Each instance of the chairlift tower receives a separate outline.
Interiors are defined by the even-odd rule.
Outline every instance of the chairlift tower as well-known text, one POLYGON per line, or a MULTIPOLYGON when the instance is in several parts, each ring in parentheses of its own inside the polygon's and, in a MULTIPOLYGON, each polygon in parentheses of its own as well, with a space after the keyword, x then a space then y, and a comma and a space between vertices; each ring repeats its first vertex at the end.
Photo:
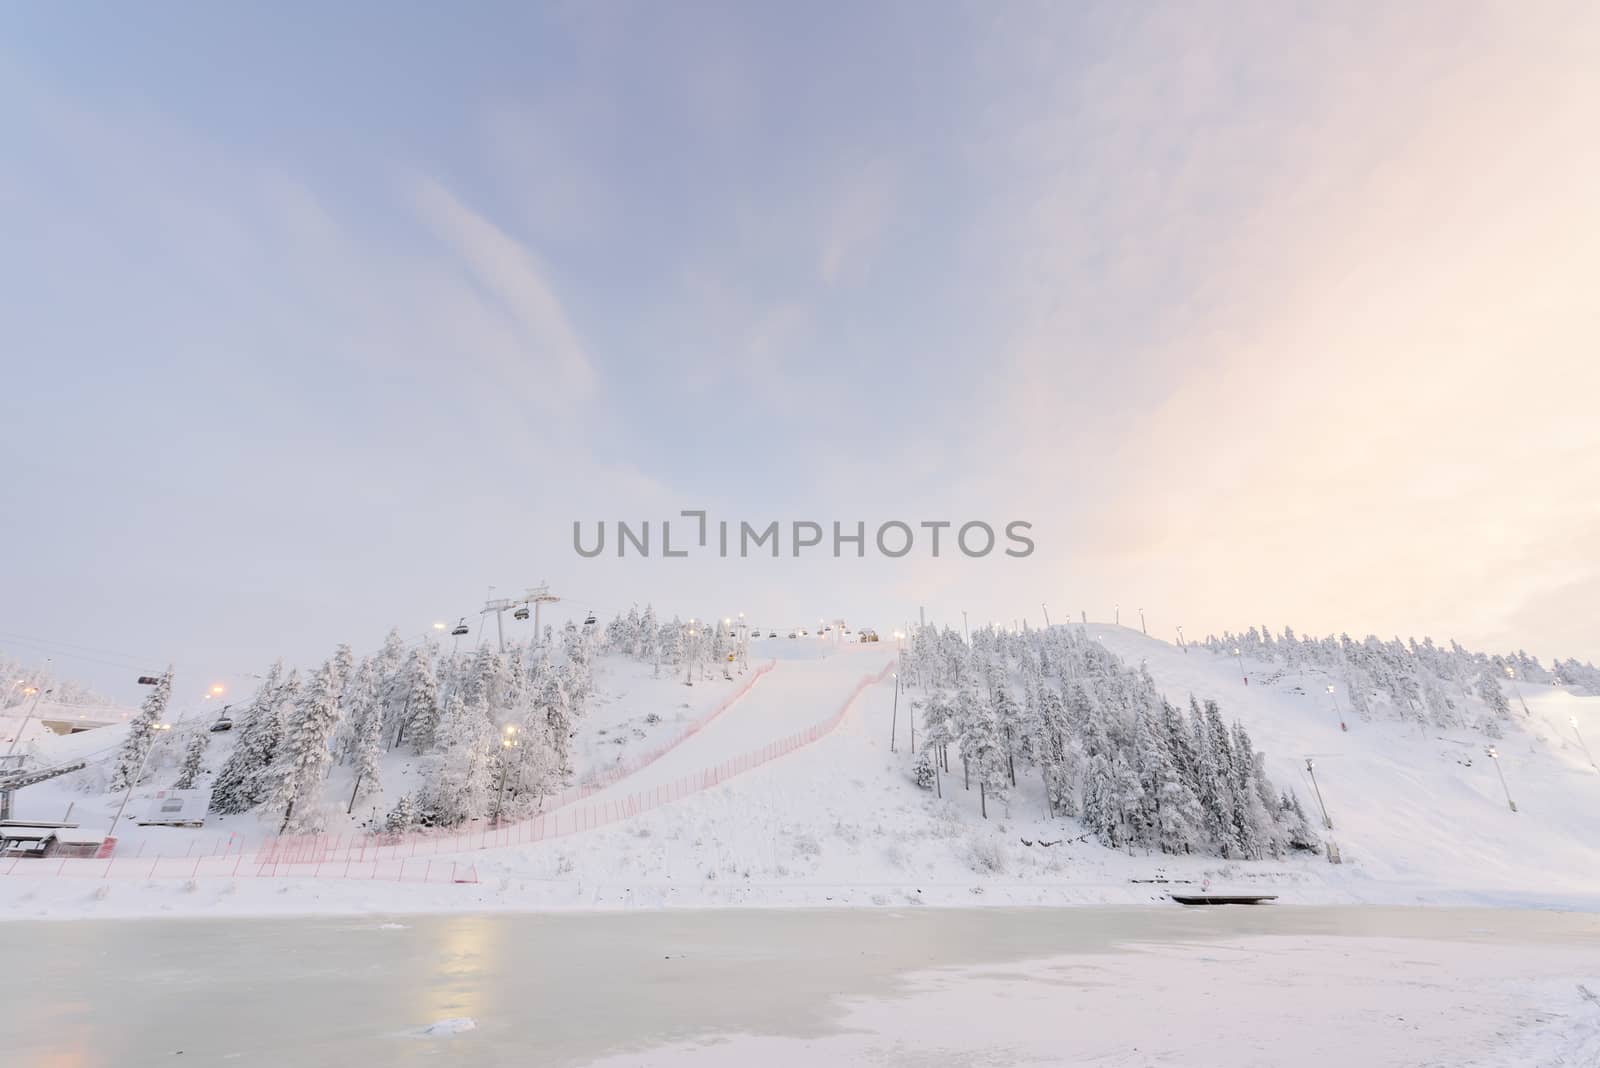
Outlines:
POLYGON ((543 604, 548 603, 557 603, 562 599, 550 592, 547 583, 541 582, 538 586, 529 588, 524 595, 524 603, 533 605, 535 629, 535 641, 541 641, 543 632, 540 620, 540 611, 543 604))

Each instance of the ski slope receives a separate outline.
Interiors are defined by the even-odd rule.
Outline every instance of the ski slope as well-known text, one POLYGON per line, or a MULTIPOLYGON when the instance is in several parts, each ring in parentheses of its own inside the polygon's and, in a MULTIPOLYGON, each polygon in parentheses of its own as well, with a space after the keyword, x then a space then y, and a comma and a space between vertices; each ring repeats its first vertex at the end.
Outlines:
MULTIPOLYGON (((1050 817, 1040 784, 1020 764, 1018 787, 984 819, 954 760, 937 796, 911 782, 910 705, 917 692, 897 692, 892 677, 862 691, 833 730, 794 752, 611 825, 532 844, 476 850, 451 858, 471 864, 480 881, 473 886, 355 885, 334 880, 240 880, 185 889, 159 883, 111 886, 103 896, 40 879, 0 879, 7 915, 134 915, 174 909, 216 913, 822 905, 1150 903, 1180 885, 1273 892, 1285 903, 1373 903, 1600 908, 1600 858, 1593 818, 1600 782, 1567 722, 1600 739, 1600 700, 1524 683, 1528 715, 1513 695, 1518 725, 1496 744, 1518 812, 1511 812, 1478 735, 1347 717, 1343 732, 1320 675, 1246 661, 1247 686, 1234 660, 1191 648, 1189 653, 1125 627, 1089 624, 1086 631, 1135 666, 1142 661, 1169 700, 1216 699, 1227 719, 1239 718, 1267 758, 1273 781, 1295 788, 1314 817, 1317 801, 1304 762, 1310 756, 1345 864, 1308 856, 1250 862, 1112 851, 1084 838, 1074 821, 1050 817)), ((735 686, 720 678, 690 687, 630 661, 607 659, 597 677, 603 691, 578 747, 591 770, 646 745, 682 737, 668 752, 582 802, 621 801, 738 757, 834 715, 863 678, 893 665, 894 647, 779 639, 753 644, 752 661, 777 660, 750 691, 692 734, 682 734, 735 686)), ((180 852, 185 837, 218 833, 148 828, 150 848, 180 852)), ((99 731, 60 741, 84 749, 99 731)), ((91 808, 114 799, 79 796, 91 808)))

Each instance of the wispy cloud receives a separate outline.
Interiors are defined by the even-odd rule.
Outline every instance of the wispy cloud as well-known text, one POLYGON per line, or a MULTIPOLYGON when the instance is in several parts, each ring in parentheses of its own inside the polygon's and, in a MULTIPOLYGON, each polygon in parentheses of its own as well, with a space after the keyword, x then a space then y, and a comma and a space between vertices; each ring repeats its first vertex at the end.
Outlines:
MULTIPOLYGON (((595 374, 588 355, 548 277, 548 273, 533 251, 460 201, 455 195, 430 177, 416 180, 412 195, 419 214, 439 238, 458 254, 484 293, 492 298, 509 334, 516 338, 528 372, 543 376, 545 385, 536 391, 552 407, 589 396, 595 385, 595 374)), ((501 348, 502 358, 513 359, 518 353, 501 348)))

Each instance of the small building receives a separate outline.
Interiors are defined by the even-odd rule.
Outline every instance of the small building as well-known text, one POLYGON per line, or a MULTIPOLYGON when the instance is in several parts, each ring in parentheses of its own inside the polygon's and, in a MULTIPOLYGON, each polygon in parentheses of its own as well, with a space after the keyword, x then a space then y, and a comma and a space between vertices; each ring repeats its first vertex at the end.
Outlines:
POLYGON ((103 832, 88 831, 75 824, 23 823, 16 821, 2 821, 0 825, 0 857, 23 857, 92 858, 101 856, 107 842, 107 835, 103 832))

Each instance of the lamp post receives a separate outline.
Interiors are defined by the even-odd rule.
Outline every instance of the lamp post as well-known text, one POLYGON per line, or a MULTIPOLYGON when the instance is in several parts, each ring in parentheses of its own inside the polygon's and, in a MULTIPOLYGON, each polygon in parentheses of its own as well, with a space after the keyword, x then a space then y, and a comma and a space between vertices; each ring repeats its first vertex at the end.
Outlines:
POLYGON ((962 610, 963 622, 964 641, 970 646, 970 635, 968 627, 968 615, 966 610, 962 610))
POLYGON ((1510 810, 1514 813, 1518 811, 1516 803, 1512 800, 1499 760, 1497 749, 1493 746, 1488 746, 1485 751, 1494 764, 1510 810))
POLYGON ((1141 623, 1141 633, 1147 636, 1148 634, 1146 627, 1145 616, 1142 607, 1138 609, 1138 611, 1141 623))
POLYGON ((1120 603, 1116 603, 1114 606, 1114 625, 1120 625, 1120 603))
POLYGON ((1047 629, 1051 626, 1047 604, 1041 603, 1041 607, 1045 622, 1045 625, 1047 629))
POLYGON ((1181 650, 1186 654, 1187 650, 1183 634, 1183 627, 1179 624, 1176 629, 1178 640, 1178 644, 1181 650))
POLYGON ((1513 689, 1526 715, 1531 717, 1531 711, 1528 707, 1518 685, 1514 671, 1509 665, 1505 668, 1507 676, 1512 680, 1513 689))
POLYGON ((688 641, 688 648, 685 655, 686 673, 685 684, 693 686, 696 629, 693 624, 695 620, 691 620, 691 625, 687 633, 688 641))
MULTIPOLYGON (((127 789, 117 811, 112 820, 107 833, 107 838, 113 836, 118 822, 123 814, 133 791, 140 779, 156 746, 155 738, 152 736, 151 743, 147 749, 135 774, 129 782, 127 789)), ((171 730, 171 723, 154 723, 150 728, 152 732, 171 730)))
POLYGON ((1332 700, 1335 710, 1340 722, 1341 731, 1347 731, 1348 729, 1343 717, 1341 709, 1337 700, 1335 684, 1329 683, 1326 689, 1332 700))
POLYGON ((1569 716, 1569 722, 1575 734, 1586 757, 1594 768, 1600 771, 1600 765, 1597 765, 1584 740, 1581 734, 1576 716, 1569 716))
POLYGON ((1238 661, 1242 679, 1245 685, 1248 685, 1248 676, 1243 665, 1241 648, 1237 646, 1233 648, 1233 653, 1236 657, 1238 661))
POLYGON ((1312 758, 1306 757, 1306 768, 1313 784, 1314 791, 1317 797, 1322 815, 1325 829, 1333 831, 1333 824, 1328 816, 1323 798, 1314 773, 1314 762, 1312 758))
POLYGON ((503 804, 506 782, 510 761, 510 751, 519 747, 520 743, 516 737, 517 727, 513 724, 506 724, 503 731, 501 769, 495 816, 495 826, 499 826, 503 819, 503 804))

